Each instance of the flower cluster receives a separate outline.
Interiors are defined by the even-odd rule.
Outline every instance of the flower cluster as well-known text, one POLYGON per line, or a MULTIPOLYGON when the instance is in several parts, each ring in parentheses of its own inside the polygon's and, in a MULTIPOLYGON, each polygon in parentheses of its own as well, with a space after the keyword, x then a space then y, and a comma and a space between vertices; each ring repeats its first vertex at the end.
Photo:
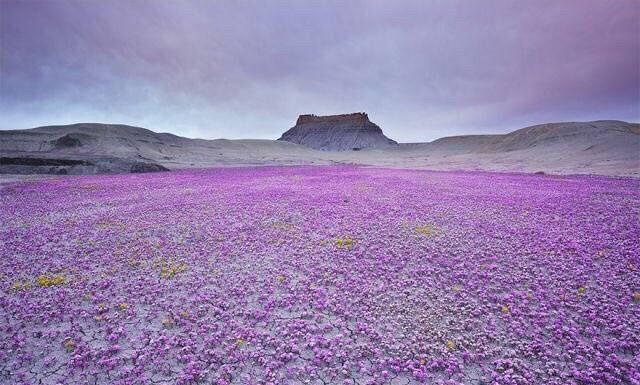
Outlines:
POLYGON ((61 274, 40 274, 36 279, 37 284, 42 287, 49 287, 54 286, 61 285, 65 283, 65 277, 61 274))
POLYGON ((397 384, 557 384, 640 384, 640 180, 617 178, 378 169, 347 167, 276 167, 193 170, 170 173, 66 177, 5 185, 0 191, 0 384, 220 384, 343 384, 366 385, 397 384))

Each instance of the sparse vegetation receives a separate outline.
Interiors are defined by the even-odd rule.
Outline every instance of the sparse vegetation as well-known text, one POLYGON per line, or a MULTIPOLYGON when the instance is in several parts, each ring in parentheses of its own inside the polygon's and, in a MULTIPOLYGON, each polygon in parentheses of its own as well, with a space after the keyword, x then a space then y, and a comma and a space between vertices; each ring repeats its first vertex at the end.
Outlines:
POLYGON ((188 265, 184 263, 178 263, 166 262, 161 265, 160 276, 167 279, 175 277, 178 274, 183 272, 187 270, 188 265))
POLYGON ((421 235, 427 236, 431 236, 435 234, 436 234, 436 227, 430 224, 425 224, 427 225, 419 225, 414 228, 415 232, 421 235))

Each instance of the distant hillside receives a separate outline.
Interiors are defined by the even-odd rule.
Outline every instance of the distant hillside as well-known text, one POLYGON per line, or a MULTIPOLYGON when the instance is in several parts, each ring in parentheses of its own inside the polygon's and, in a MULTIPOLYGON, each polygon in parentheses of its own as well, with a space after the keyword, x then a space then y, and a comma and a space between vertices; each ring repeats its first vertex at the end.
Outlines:
POLYGON ((70 125, 37 127, 32 129, 0 131, 0 173, 58 173, 81 174, 134 172, 140 170, 157 171, 163 168, 174 169, 189 167, 244 165, 257 165, 274 163, 289 164, 301 164, 314 151, 310 149, 290 143, 271 140, 207 140, 186 138, 167 133, 157 133, 144 128, 122 125, 91 123, 79 123, 70 125), (59 160, 73 160, 82 162, 72 165, 61 165, 59 160), (23 158, 31 158, 40 159, 38 166, 32 161, 24 161, 23 158))
MULTIPOLYGON (((479 135, 447 137, 427 143, 395 144, 374 127, 363 130, 376 132, 375 139, 367 142, 359 136, 341 137, 339 146, 352 151, 322 151, 282 140, 213 140, 191 139, 131 126, 93 123, 40 127, 31 129, 0 131, 0 173, 19 174, 48 173, 85 174, 158 171, 194 167, 257 165, 295 165, 344 163, 394 167, 439 169, 513 171, 567 174, 592 174, 640 176, 640 125, 618 121, 597 121, 593 122, 551 123, 524 128, 504 135, 479 135), (353 142, 363 146, 360 151, 353 151, 353 142), (366 148, 365 143, 373 143, 373 147, 366 148)), ((305 126, 319 117, 304 117, 298 126, 305 126)), ((364 136, 369 140, 375 136, 364 136)))
POLYGON ((640 124, 609 120, 602 121, 553 123, 532 126, 501 135, 481 135, 446 137, 427 143, 403 144, 399 150, 399 157, 418 166, 439 169, 467 169, 523 171, 543 171, 555 173, 586 173, 612 175, 631 175, 640 176, 640 124))

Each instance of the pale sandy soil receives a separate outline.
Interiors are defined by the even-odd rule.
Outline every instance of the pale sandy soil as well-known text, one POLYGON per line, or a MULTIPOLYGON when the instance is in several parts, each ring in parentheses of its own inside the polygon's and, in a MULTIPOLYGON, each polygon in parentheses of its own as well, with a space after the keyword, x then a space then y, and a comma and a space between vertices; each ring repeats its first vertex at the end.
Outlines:
MULTIPOLYGON (((95 166, 69 167, 68 174, 79 174, 107 172, 122 172, 129 169, 128 162, 142 162, 159 164, 172 170, 190 168, 275 165, 314 165, 355 164, 367 166, 440 170, 474 170, 558 174, 584 174, 640 177, 640 125, 617 121, 596 121, 546 124, 524 128, 504 135, 478 135, 449 137, 426 143, 404 144, 378 149, 355 151, 319 151, 298 144, 273 140, 207 140, 183 138, 170 134, 157 133, 143 128, 116 125, 86 124, 47 127, 15 131, 0 131, 0 157, 33 157, 86 160, 100 163, 95 166), (61 137, 67 140, 63 145, 59 144, 61 137)), ((0 164, 0 175, 24 172, 20 166, 0 164)), ((40 167, 40 172, 47 171, 48 166, 40 167)), ((3 176, 2 181, 17 177, 3 176)))

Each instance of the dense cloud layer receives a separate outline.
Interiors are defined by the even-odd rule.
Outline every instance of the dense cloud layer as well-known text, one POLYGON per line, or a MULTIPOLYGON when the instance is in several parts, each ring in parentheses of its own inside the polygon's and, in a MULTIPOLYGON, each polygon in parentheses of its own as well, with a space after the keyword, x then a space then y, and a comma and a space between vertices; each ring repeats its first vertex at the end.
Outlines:
POLYGON ((106 1, 7 1, 0 2, 1 34, 0 129, 83 121, 120 122, 197 137, 274 138, 293 125, 299 113, 329 114, 366 110, 389 136, 400 141, 424 141, 451 134, 503 132, 534 123, 549 121, 605 119, 640 120, 640 7, 636 1, 545 1, 517 2, 504 1, 328 2, 310 2, 106 1))

